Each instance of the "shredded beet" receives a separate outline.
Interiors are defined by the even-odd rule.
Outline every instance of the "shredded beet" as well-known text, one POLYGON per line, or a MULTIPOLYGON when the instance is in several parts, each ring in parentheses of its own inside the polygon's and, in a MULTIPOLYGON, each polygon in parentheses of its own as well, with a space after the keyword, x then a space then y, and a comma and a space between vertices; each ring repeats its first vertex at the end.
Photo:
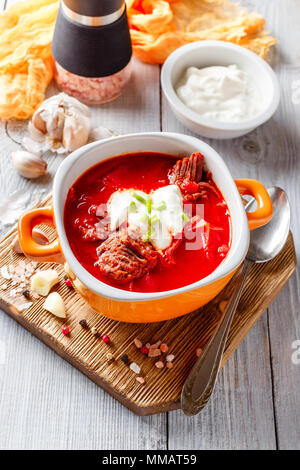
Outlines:
POLYGON ((142 277, 157 265, 158 258, 158 254, 154 248, 148 243, 142 241, 135 232, 124 230, 114 233, 104 242, 97 249, 98 260, 97 265, 102 273, 111 278, 118 281, 128 282, 135 279, 142 277))

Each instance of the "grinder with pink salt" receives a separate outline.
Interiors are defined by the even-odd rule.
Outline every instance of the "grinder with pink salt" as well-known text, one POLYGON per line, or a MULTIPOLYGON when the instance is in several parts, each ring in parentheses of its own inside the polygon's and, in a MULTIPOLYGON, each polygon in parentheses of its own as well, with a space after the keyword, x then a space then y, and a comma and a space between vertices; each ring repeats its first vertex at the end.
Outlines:
POLYGON ((122 93, 130 78, 132 50, 126 11, 125 0, 65 0, 61 0, 52 43, 52 51, 55 63, 55 71, 54 75, 59 88, 65 92, 88 104, 101 104, 115 99, 122 93))

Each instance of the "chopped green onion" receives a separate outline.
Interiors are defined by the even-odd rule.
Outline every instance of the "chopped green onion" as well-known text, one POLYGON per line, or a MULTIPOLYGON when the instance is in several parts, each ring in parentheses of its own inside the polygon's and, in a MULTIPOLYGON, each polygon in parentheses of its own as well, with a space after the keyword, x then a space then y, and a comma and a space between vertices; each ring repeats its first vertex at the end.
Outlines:
POLYGON ((157 204, 153 206, 154 209, 160 211, 165 210, 167 206, 165 201, 162 201, 157 204))
POLYGON ((129 212, 134 213, 132 212, 137 212, 137 207, 134 201, 131 201, 129 207, 129 212))
POLYGON ((145 213, 140 216, 140 221, 143 222, 147 222, 147 223, 149 222, 149 218, 147 214, 145 213))
POLYGON ((149 221, 151 226, 159 222, 160 220, 158 216, 156 215, 158 214, 154 214, 154 215, 150 217, 149 221))
POLYGON ((150 195, 147 200, 147 204, 146 204, 149 215, 151 213, 152 205, 152 199, 150 195))
POLYGON ((183 211, 182 216, 182 220, 185 222, 189 222, 190 220, 190 219, 183 211))
POLYGON ((134 190, 130 190, 129 192, 131 195, 133 197, 139 201, 140 202, 146 205, 147 204, 147 200, 142 196, 135 191, 134 190))

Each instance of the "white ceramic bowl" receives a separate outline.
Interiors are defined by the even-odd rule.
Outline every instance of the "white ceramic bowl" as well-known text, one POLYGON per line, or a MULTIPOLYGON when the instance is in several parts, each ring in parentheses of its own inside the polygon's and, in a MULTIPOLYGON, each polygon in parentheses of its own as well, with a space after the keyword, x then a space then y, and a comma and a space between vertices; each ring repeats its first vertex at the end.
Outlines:
POLYGON ((220 139, 226 139, 238 137, 248 133, 271 118, 278 106, 280 99, 280 92, 278 80, 272 68, 262 59, 257 55, 243 47, 228 42, 216 41, 200 41, 183 46, 172 53, 164 63, 161 74, 161 83, 163 92, 173 111, 179 121, 192 131, 204 137, 220 139), (177 95, 174 88, 186 69, 192 65, 199 68, 217 65, 227 66, 235 64, 251 76, 262 97, 262 110, 256 117, 237 123, 225 123, 204 118, 186 106, 177 95))

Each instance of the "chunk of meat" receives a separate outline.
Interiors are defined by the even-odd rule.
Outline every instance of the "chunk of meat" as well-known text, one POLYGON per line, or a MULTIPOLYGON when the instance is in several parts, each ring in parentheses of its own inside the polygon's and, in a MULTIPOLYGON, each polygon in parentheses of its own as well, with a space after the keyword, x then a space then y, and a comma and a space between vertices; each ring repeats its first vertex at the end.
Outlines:
POLYGON ((102 273, 115 280, 124 282, 128 282, 142 277, 155 267, 158 261, 158 254, 154 248, 148 243, 142 241, 136 232, 123 229, 118 232, 114 233, 104 242, 98 247, 97 252, 98 258, 97 265, 102 273))
POLYGON ((202 178, 203 167, 204 163, 204 159, 203 155, 199 152, 195 152, 188 158, 179 159, 174 166, 169 175, 169 180, 171 184, 177 184, 182 190, 187 192, 191 191, 192 193, 196 192, 196 184, 200 182, 202 178))

